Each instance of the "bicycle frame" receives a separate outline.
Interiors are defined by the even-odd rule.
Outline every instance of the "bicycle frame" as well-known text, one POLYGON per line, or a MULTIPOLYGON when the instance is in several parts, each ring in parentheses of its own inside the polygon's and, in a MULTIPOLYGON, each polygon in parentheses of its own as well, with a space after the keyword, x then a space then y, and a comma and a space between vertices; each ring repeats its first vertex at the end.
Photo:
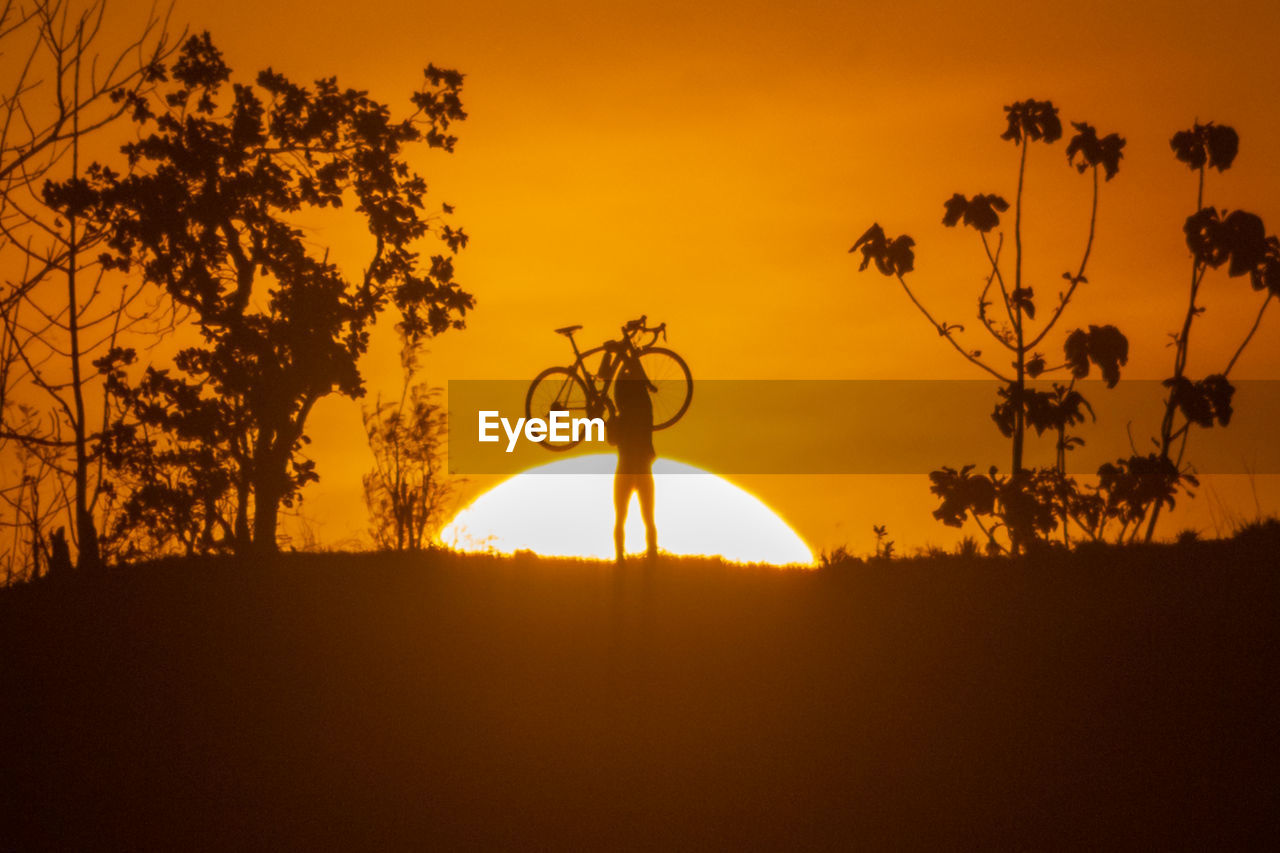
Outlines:
MULTIPOLYGON (((528 418, 545 417, 548 411, 571 411, 585 414, 590 418, 612 418, 618 413, 610 394, 615 391, 625 368, 627 380, 636 375, 631 368, 636 368, 651 393, 660 396, 653 402, 662 412, 660 418, 655 411, 654 430, 664 429, 675 423, 687 410, 692 399, 692 377, 688 366, 677 353, 656 345, 660 336, 666 341, 665 324, 647 328, 644 316, 622 325, 620 338, 585 350, 579 347, 574 334, 583 328, 576 325, 554 330, 570 339, 574 359, 568 365, 547 367, 530 383, 525 399, 525 411, 528 418), (649 371, 656 371, 665 388, 674 389, 677 396, 665 392, 656 385, 649 371), (670 384, 665 377, 673 370, 678 378, 670 384), (647 365, 651 353, 655 360, 647 365)), ((558 447, 546 444, 552 450, 568 449, 578 443, 574 442, 558 447)))
MULTIPOLYGON (((588 414, 593 417, 612 407, 608 395, 613 382, 623 364, 636 361, 643 350, 656 342, 659 334, 665 332, 665 324, 655 328, 644 328, 642 316, 637 325, 628 324, 622 328, 622 338, 581 352, 572 334, 568 335, 575 357, 574 363, 569 369, 580 376, 588 392, 588 414), (595 374, 587 367, 586 359, 604 351, 606 369, 600 372, 605 375, 595 374), (633 336, 650 333, 652 339, 643 347, 637 346, 633 336), (613 362, 608 361, 610 355, 618 356, 613 362), (597 379, 603 380, 597 388, 597 379)), ((650 384, 651 391, 657 389, 650 384)))

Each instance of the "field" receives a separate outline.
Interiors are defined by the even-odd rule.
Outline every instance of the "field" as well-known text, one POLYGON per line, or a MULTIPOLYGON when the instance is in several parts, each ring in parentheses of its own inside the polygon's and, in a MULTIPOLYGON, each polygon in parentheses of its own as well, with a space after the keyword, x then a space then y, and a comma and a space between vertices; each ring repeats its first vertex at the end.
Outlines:
POLYGON ((160 562, 0 591, 4 849, 112 849, 681 848, 927 848, 1251 847, 1280 837, 1278 673, 1280 669, 1280 539, 1265 532, 1232 541, 1120 550, 1103 548, 1009 562, 939 558, 844 564, 812 573, 674 559, 652 566, 476 556, 283 555, 268 565, 230 559, 160 562))

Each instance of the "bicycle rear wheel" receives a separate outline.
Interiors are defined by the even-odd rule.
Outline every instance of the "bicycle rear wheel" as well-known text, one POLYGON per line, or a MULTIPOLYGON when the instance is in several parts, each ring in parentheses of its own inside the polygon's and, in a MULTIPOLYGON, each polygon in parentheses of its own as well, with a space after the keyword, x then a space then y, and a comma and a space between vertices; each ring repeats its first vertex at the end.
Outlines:
MULTIPOLYGON (((532 382, 526 395, 525 418, 538 418, 549 421, 551 411, 565 411, 570 419, 589 417, 587 390, 580 376, 572 370, 561 367, 554 367, 543 371, 532 382)), ((547 440, 541 442, 543 447, 556 452, 569 450, 579 444, 581 440, 552 441, 549 434, 547 440)))
POLYGON ((650 392, 653 406, 654 430, 660 430, 669 427, 679 420, 689 408, 692 399, 693 385, 691 373, 687 365, 679 355, 668 349, 660 347, 651 347, 641 351, 639 355, 640 364, 648 381, 658 389, 650 392))

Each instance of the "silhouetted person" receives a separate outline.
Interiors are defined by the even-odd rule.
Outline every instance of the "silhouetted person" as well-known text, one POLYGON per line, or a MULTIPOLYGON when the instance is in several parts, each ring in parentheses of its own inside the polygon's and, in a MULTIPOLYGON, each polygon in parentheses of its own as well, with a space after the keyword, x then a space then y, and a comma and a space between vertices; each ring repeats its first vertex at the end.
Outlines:
POLYGON ((614 535, 616 558, 620 564, 625 558, 625 524, 632 492, 637 493, 646 531, 647 554, 650 559, 657 557, 657 532, 654 517, 654 485, 652 465, 656 455, 653 444, 653 411, 648 382, 637 361, 629 361, 620 371, 615 390, 616 413, 609 438, 617 447, 618 457, 614 483, 615 522, 614 535))
POLYGON ((50 575, 55 576, 65 575, 71 571, 72 566, 69 549, 66 539, 64 527, 59 527, 52 535, 50 539, 50 550, 48 571, 50 575))

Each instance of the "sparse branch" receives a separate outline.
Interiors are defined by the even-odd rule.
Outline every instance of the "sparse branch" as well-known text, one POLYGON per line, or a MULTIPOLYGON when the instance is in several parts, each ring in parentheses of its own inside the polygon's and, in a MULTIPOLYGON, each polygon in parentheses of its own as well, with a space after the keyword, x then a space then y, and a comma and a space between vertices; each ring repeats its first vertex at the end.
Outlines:
POLYGON ((1060 295, 1059 303, 1041 330, 1027 346, 1027 349, 1033 349, 1040 344, 1057 323, 1073 296, 1079 284, 1085 281, 1085 272, 1095 238, 1099 191, 1098 165, 1093 165, 1092 170, 1092 198, 1089 230, 1083 255, 1077 271, 1070 279, 1069 287, 1065 294, 1060 295))
POLYGON ((951 327, 939 323, 916 297, 906 282, 901 273, 895 273, 896 278, 912 302, 933 326, 940 336, 944 337, 966 360, 1003 382, 1011 381, 993 368, 981 361, 975 353, 964 349, 954 337, 951 327))
MULTIPOLYGON (((1193 256, 1188 303, 1181 331, 1174 335, 1175 351, 1173 381, 1177 381, 1183 377, 1189 350, 1190 332, 1195 318, 1199 312, 1196 306, 1198 292, 1208 267, 1193 256)), ((1165 408, 1160 427, 1159 453, 1162 458, 1169 460, 1172 442, 1176 440, 1174 424, 1178 410, 1177 402, 1171 388, 1165 403, 1165 408)), ((1162 502, 1156 501, 1148 517, 1143 513, 1147 523, 1145 541, 1151 541, 1162 509, 1162 502)), ((1196 212, 1203 209, 1206 166, 1202 162, 1198 169, 1196 212)), ((1186 435, 1190 425, 1187 419, 1181 427, 1182 435, 1186 435)), ((1134 536, 1141 526, 1141 522, 1135 527, 1134 536)), ((1185 441, 1182 446, 1185 451, 1185 441)))
POLYGON ((1222 372, 1223 377, 1228 376, 1240 357, 1255 335, 1260 325, 1264 314, 1274 295, 1268 292, 1258 311, 1253 324, 1222 372))
POLYGON ((59 392, 59 388, 47 381, 39 369, 41 365, 32 361, 23 342, 18 342, 15 350, 21 361, 27 369, 29 377, 36 386, 50 396, 56 406, 60 409, 69 421, 73 419, 74 415, 69 405, 59 392))
MULTIPOLYGON (((1017 351, 1015 347, 1009 343, 1007 335, 1000 332, 989 317, 986 308, 990 303, 987 297, 992 285, 1000 275, 999 266, 999 258, 1003 243, 1003 234, 1001 234, 994 253, 990 252, 984 233, 983 243, 991 264, 991 271, 988 275, 984 288, 978 297, 978 318, 990 335, 1001 345, 1011 352, 1017 351)), ((1006 294, 1004 300, 1006 312, 1010 309, 1006 294)), ((1004 295, 1004 287, 1002 282, 1001 290, 1004 295)))
MULTIPOLYGON (((1000 234, 996 250, 993 254, 985 233, 980 233, 981 241, 992 270, 992 274, 1000 286, 1003 304, 1011 324, 1015 322, 1012 302, 999 263, 1000 254, 1003 246, 1003 233, 1000 234)), ((989 290, 990 282, 989 277, 987 286, 989 290)))
POLYGON ((74 442, 66 440, 56 439, 34 434, 18 432, 5 429, 0 431, 0 439, 15 441, 24 445, 31 445, 40 447, 66 449, 74 446, 74 442))
POLYGON ((6 120, 0 128, 0 181, 4 181, 31 161, 52 151, 55 161, 66 152, 57 147, 91 134, 122 116, 129 107, 127 99, 109 101, 116 92, 140 92, 153 84, 149 74, 152 67, 171 56, 185 31, 172 41, 166 31, 172 7, 160 18, 153 7, 137 37, 116 52, 102 79, 92 79, 90 87, 72 105, 68 102, 66 78, 73 68, 78 72, 99 32, 106 2, 97 0, 71 24, 68 7, 41 3, 35 11, 40 35, 12 93, 0 103, 0 109, 6 110, 6 120), (53 62, 53 116, 43 125, 37 126, 31 122, 23 100, 40 85, 27 83, 30 70, 42 46, 53 62), (85 115, 100 104, 108 107, 102 113, 69 130, 73 111, 85 115), (19 141, 9 141, 13 117, 21 118, 27 136, 19 141))
POLYGON ((994 537, 993 530, 989 530, 982 522, 977 514, 971 513, 970 515, 980 529, 987 538, 988 542, 994 544, 997 549, 1001 552, 1007 551, 994 537))
POLYGON ((25 19, 13 25, 12 3, 0 11, 0 37, 23 33, 31 38, 18 59, 17 80, 0 95, 0 245, 21 275, 11 280, 0 306, 4 322, 4 396, 19 382, 50 399, 44 415, 4 421, 0 441, 15 441, 25 453, 42 458, 43 481, 37 490, 47 498, 46 503, 70 514, 70 539, 78 544, 80 565, 96 565, 96 533, 89 495, 102 491, 101 460, 89 445, 103 434, 89 428, 90 397, 97 373, 84 368, 101 346, 114 344, 119 332, 133 323, 126 311, 139 292, 123 283, 118 299, 103 284, 104 269, 93 252, 107 236, 100 224, 88 221, 78 201, 54 202, 49 187, 78 189, 83 141, 124 116, 141 97, 147 97, 162 78, 161 66, 177 49, 168 32, 169 10, 158 16, 156 6, 121 47, 102 54, 100 41, 107 31, 106 0, 92 0, 81 6, 62 0, 36 0, 25 19), (118 304, 113 311, 102 304, 109 298, 118 304))
MULTIPOLYGON (((1020 156, 1015 203, 1015 273, 1014 292, 1021 291, 1022 285, 1023 249, 1021 231, 1024 185, 1027 155, 1029 144, 1027 138, 1023 137, 1019 142, 1020 156)), ((1023 349, 1022 344, 1022 309, 1015 303, 1014 308, 1015 332, 1017 336, 1019 350, 1023 349)))

